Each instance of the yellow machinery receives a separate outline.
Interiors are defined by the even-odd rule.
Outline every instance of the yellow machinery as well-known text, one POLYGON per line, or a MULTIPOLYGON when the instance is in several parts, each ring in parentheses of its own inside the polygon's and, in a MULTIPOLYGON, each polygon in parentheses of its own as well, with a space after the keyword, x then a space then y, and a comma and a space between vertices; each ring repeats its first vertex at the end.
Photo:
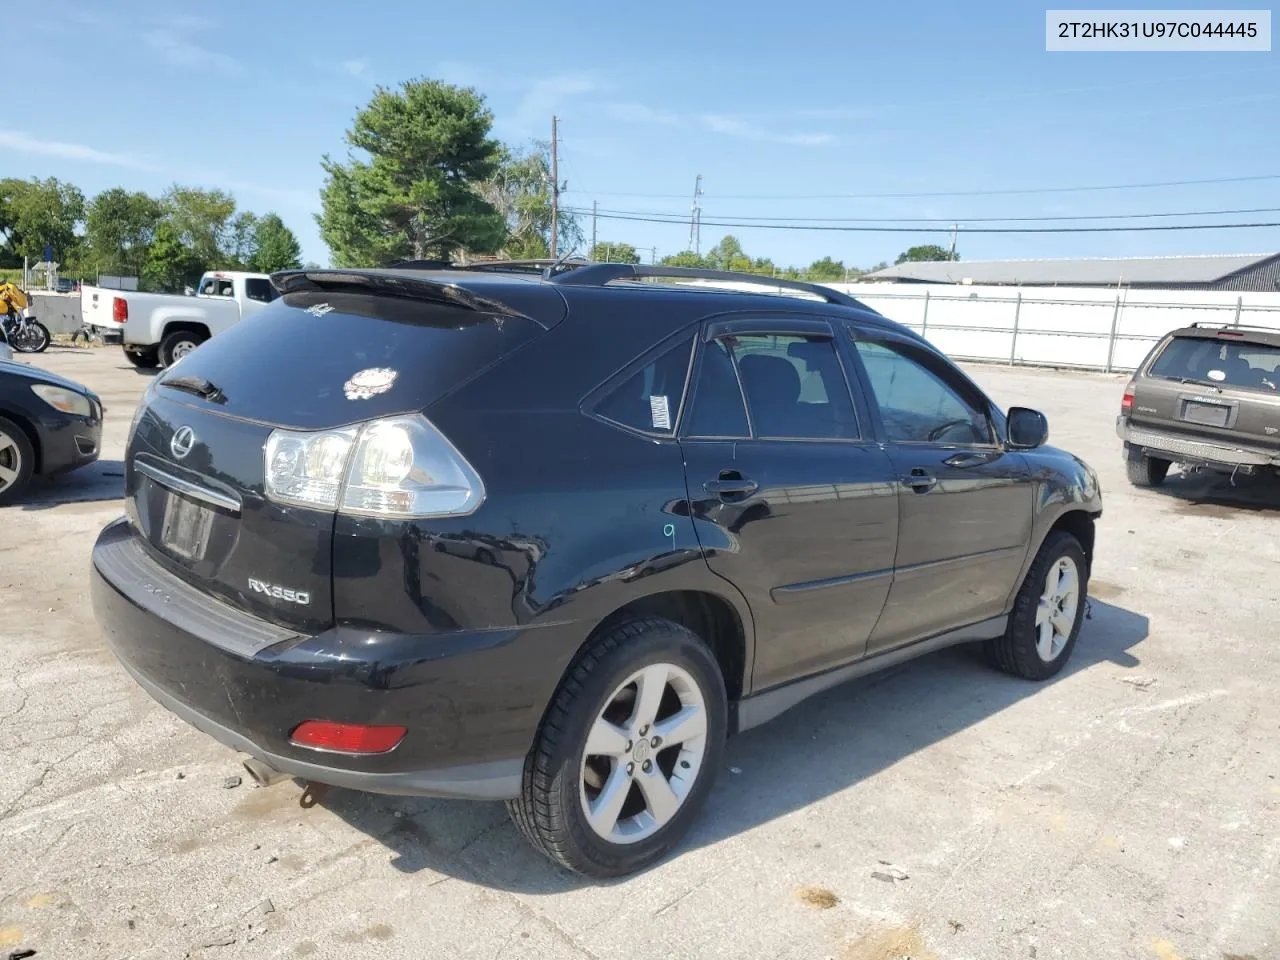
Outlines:
POLYGON ((29 295, 15 284, 4 280, 0 285, 0 304, 3 308, 3 314, 12 314, 20 317, 30 302, 29 295))

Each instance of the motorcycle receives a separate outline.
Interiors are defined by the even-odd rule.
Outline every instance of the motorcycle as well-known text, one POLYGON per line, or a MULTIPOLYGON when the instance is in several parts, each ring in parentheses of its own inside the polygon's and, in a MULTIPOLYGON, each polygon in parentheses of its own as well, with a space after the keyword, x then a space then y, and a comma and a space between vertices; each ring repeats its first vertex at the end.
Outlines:
POLYGON ((34 318, 20 314, 9 313, 0 317, 0 339, 7 343, 15 352, 26 353, 40 353, 47 349, 51 341, 51 337, 47 327, 34 318))

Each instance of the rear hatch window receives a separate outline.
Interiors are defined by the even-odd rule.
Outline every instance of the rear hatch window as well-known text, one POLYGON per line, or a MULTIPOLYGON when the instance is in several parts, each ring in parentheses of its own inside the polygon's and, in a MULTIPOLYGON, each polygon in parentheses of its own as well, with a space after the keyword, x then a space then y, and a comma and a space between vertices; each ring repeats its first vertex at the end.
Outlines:
POLYGON ((221 413, 302 429, 319 429, 391 414, 423 409, 478 372, 535 336, 542 328, 525 317, 500 317, 464 308, 408 298, 325 291, 289 293, 203 345, 160 379, 161 392, 175 395, 164 387, 169 377, 204 380, 217 389, 216 407, 221 413))
POLYGON ((1178 337, 1170 341, 1148 369, 1148 376, 1178 381, 1211 384, 1216 386, 1255 390, 1276 393, 1280 384, 1280 347, 1264 344, 1218 338, 1178 337))

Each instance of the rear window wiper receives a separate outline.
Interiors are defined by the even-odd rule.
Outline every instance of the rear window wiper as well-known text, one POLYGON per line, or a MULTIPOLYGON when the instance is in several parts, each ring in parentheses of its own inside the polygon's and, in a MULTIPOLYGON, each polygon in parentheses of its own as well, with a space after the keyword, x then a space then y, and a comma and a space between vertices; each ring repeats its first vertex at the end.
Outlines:
POLYGON ((194 394, 212 402, 219 403, 225 402, 226 397, 221 388, 204 378, 192 375, 181 375, 177 376, 166 377, 160 381, 161 386, 166 386, 194 394))

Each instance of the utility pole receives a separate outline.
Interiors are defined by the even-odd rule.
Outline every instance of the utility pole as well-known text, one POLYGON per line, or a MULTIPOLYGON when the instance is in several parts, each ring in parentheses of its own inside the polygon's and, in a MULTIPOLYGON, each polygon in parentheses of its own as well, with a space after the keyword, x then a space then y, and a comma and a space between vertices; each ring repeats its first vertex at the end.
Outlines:
POLYGON ((551 259, 557 259, 558 233, 559 182, 558 177, 558 118, 553 115, 552 122, 551 155, 551 218, 549 251, 551 259))
POLYGON ((651 256, 650 263, 651 265, 656 264, 656 246, 648 248, 650 252, 651 256))
POLYGON ((691 213, 690 246, 696 254, 700 254, 700 220, 701 208, 699 199, 703 193, 701 186, 703 177, 699 173, 696 178, 691 213))
POLYGON ((951 238, 949 258, 953 262, 956 258, 956 252, 957 238, 959 226, 958 224, 953 224, 951 234, 951 238))
POLYGON ((593 200, 592 207, 592 242, 590 256, 594 258, 597 245, 597 211, 598 201, 593 200))

